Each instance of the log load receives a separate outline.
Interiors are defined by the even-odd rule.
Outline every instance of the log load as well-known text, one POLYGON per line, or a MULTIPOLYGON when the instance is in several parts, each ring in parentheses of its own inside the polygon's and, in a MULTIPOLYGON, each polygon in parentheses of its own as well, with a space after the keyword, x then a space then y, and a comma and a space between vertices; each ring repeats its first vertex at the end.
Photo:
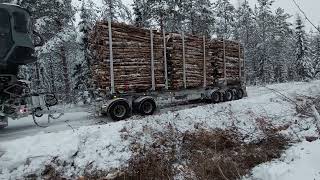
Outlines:
POLYGON ((214 80, 225 79, 233 81, 236 80, 240 80, 244 75, 244 50, 240 43, 234 41, 219 39, 212 39, 208 44, 209 59, 208 62, 211 66, 212 67, 207 69, 211 69, 214 70, 214 73, 208 73, 209 79, 214 80))
MULTIPOLYGON (((183 35, 175 33, 167 33, 163 38, 163 34, 156 31, 152 31, 153 37, 153 52, 154 62, 155 90, 158 91, 165 89, 165 63, 164 52, 167 57, 168 81, 168 88, 171 90, 180 90, 185 88, 189 89, 194 88, 213 85, 220 80, 239 80, 244 75, 243 58, 244 60, 243 49, 239 43, 233 41, 217 39, 212 40, 190 35, 183 35), (166 49, 164 49, 164 37, 166 44, 166 49)), ((118 93, 145 92, 152 90, 151 45, 151 34, 150 30, 139 28, 129 25, 118 23, 112 23, 112 41, 115 91, 118 93)), ((90 33, 89 40, 89 47, 93 56, 92 69, 94 83, 97 89, 104 90, 107 94, 111 88, 109 37, 108 22, 98 22, 90 33)))
POLYGON ((188 35, 184 35, 184 37, 180 34, 176 34, 172 33, 169 37, 167 44, 168 69, 169 85, 170 89, 176 90, 185 88, 190 89, 188 88, 202 87, 204 83, 204 54, 203 39, 195 36, 188 35), (183 43, 183 38, 184 40, 184 46, 183 43), (185 66, 185 71, 183 70, 185 66), (185 55, 182 53, 185 52, 185 55))
MULTIPOLYGON (((115 91, 120 93, 125 92, 144 92, 152 89, 151 55, 151 34, 150 30, 142 29, 127 25, 118 23, 112 23, 112 40, 113 54, 115 91)), ((90 49, 94 57, 94 61, 92 67, 94 83, 100 90, 107 90, 111 87, 110 70, 110 61, 109 38, 108 22, 98 22, 96 25, 90 35, 90 49)), ((153 43, 154 55, 154 66, 156 91, 165 88, 164 69, 164 56, 163 39, 161 34, 155 31, 153 32, 154 38, 153 43)))

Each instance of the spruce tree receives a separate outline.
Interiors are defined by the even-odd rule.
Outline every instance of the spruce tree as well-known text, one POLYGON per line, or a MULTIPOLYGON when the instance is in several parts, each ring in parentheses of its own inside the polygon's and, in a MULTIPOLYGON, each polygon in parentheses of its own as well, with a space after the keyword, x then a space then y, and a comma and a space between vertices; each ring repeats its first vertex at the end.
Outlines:
POLYGON ((270 59, 270 49, 271 45, 270 42, 272 34, 272 23, 274 18, 271 9, 271 7, 274 1, 272 0, 258 0, 258 6, 255 10, 255 15, 257 27, 255 37, 258 42, 255 52, 256 53, 255 57, 257 62, 256 65, 257 65, 257 69, 256 76, 260 82, 265 83, 269 83, 273 80, 271 79, 272 75, 272 70, 271 72, 272 67, 270 59))
POLYGON ((291 23, 288 23, 288 19, 291 18, 289 14, 285 13, 284 9, 280 8, 278 8, 275 13, 272 24, 273 28, 272 33, 270 47, 270 62, 272 66, 272 76, 271 78, 272 82, 284 82, 287 78, 287 67, 289 63, 291 63, 289 60, 290 55, 293 53, 288 50, 290 50, 289 43, 289 38, 293 35, 291 30, 290 27, 291 23))
POLYGON ((235 24, 235 7, 231 4, 229 0, 218 0, 214 3, 214 7, 216 19, 215 31, 217 36, 220 38, 224 38, 228 39, 232 37, 233 35, 233 31, 235 24))
POLYGON ((90 0, 83 0, 82 3, 80 15, 81 20, 78 25, 79 31, 78 39, 82 56, 79 57, 75 64, 73 68, 73 77, 75 80, 74 90, 77 92, 82 93, 85 91, 89 92, 91 96, 93 96, 92 87, 92 77, 90 69, 91 65, 92 59, 91 55, 89 51, 89 34, 93 27, 96 19, 97 19, 96 14, 97 13, 93 10, 94 8, 94 3, 90 0))
POLYGON ((316 32, 311 32, 311 39, 310 46, 311 50, 310 50, 312 61, 312 66, 314 70, 312 75, 314 79, 315 78, 318 78, 320 75, 320 34, 317 30, 316 32))
POLYGON ((295 26, 296 49, 295 52, 296 57, 295 66, 297 80, 305 80, 312 77, 311 72, 312 71, 311 69, 312 65, 310 63, 310 59, 308 56, 308 45, 307 36, 305 30, 305 26, 300 15, 298 15, 296 19, 295 26))
POLYGON ((124 21, 131 22, 131 13, 127 6, 123 4, 124 3, 120 0, 103 0, 105 6, 104 7, 104 12, 102 16, 106 21, 109 17, 111 20, 112 21, 124 21))

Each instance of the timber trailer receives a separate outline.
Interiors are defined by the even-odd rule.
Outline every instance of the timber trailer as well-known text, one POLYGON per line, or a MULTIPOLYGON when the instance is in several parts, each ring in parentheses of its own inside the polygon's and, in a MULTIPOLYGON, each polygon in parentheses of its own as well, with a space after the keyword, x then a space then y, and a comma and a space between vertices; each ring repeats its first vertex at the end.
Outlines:
MULTIPOLYGON (((200 100, 211 103, 217 103, 241 99, 247 95, 246 91, 244 67, 244 53, 242 58, 240 49, 245 50, 238 42, 239 54, 239 64, 235 66, 240 69, 236 80, 231 80, 227 78, 226 67, 226 49, 225 40, 223 40, 223 49, 224 73, 223 77, 214 82, 209 83, 206 76, 207 72, 213 70, 204 67, 202 72, 203 84, 197 87, 188 89, 187 86, 186 61, 186 53, 185 36, 183 32, 179 34, 182 39, 183 47, 181 51, 183 68, 183 88, 177 89, 170 89, 169 83, 170 79, 168 73, 169 69, 168 50, 169 47, 167 46, 169 34, 164 31, 158 32, 163 38, 162 46, 164 54, 162 60, 164 64, 163 70, 165 79, 165 88, 161 90, 156 90, 154 40, 153 30, 150 30, 149 40, 151 49, 149 62, 150 62, 149 71, 150 69, 150 89, 143 92, 136 92, 124 91, 120 92, 116 90, 117 83, 114 79, 118 76, 115 71, 115 54, 113 45, 116 38, 113 38, 113 24, 110 19, 105 26, 106 32, 108 32, 108 40, 104 40, 102 45, 109 50, 107 59, 106 57, 101 66, 108 66, 107 71, 100 79, 106 78, 110 80, 108 83, 109 87, 102 87, 95 88, 104 91, 102 92, 97 105, 97 110, 99 114, 108 116, 113 120, 117 121, 126 119, 135 114, 144 116, 153 115, 158 108, 172 106, 181 102, 189 102, 195 100, 200 100)), ((203 55, 203 64, 206 64, 208 60, 206 56, 207 55, 203 55)), ((206 47, 206 37, 203 37, 203 46, 206 47)), ((120 44, 127 40, 121 39, 120 44)), ((104 33, 98 31, 98 36, 104 33)), ((123 67, 129 71, 129 67, 123 67)), ((205 54, 205 53, 206 49, 204 47, 203 52, 205 54)), ((97 55, 102 52, 96 51, 97 55)), ((94 46, 91 50, 95 51, 94 46)), ((117 61, 118 64, 122 62, 117 61)))
POLYGON ((35 123, 38 125, 36 119, 41 117, 46 113, 50 114, 49 107, 56 105, 58 102, 54 94, 46 93, 38 94, 40 93, 31 93, 29 82, 18 79, 19 68, 21 65, 25 65, 36 62, 38 58, 34 57, 35 47, 43 45, 43 40, 39 34, 32 30, 30 13, 25 9, 13 4, 0 3, 0 128, 8 127, 8 118, 18 119, 32 115, 35 123))

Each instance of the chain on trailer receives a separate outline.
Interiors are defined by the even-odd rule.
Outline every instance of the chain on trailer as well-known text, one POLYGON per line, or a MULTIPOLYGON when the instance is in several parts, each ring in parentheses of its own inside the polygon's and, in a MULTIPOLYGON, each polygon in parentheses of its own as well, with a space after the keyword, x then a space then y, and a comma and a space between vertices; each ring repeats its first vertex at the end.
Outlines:
MULTIPOLYGON (((26 117, 32 116, 34 122, 37 126, 42 127, 47 127, 50 125, 51 121, 60 118, 64 114, 63 111, 59 111, 59 110, 53 107, 58 104, 58 100, 55 95, 56 94, 50 93, 31 93, 28 83, 22 81, 18 81, 7 83, 11 85, 9 85, 1 92, 0 109, 0 116, 8 117, 14 119, 20 119, 26 117)), ((0 75, 0 81, 3 82, 5 75, 0 75)), ((8 77, 14 78, 14 76, 6 76, 8 77)))

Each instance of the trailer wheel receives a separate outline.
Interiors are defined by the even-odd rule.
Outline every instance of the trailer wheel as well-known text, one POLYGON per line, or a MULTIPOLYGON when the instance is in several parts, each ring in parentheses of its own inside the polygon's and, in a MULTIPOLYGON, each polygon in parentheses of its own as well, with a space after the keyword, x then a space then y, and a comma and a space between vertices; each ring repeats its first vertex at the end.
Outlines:
POLYGON ((244 93, 243 89, 240 88, 236 90, 236 95, 238 99, 242 99, 244 97, 244 93))
POLYGON ((143 101, 139 104, 139 112, 140 114, 145 116, 152 115, 153 115, 156 110, 157 107, 155 101, 152 99, 147 99, 143 101))
POLYGON ((0 129, 6 128, 8 125, 8 117, 0 116, 0 129))
POLYGON ((215 92, 211 94, 211 102, 214 103, 219 103, 221 100, 221 96, 220 92, 215 92))
POLYGON ((130 108, 129 104, 125 101, 115 101, 109 108, 108 113, 112 120, 118 121, 123 120, 129 117, 130 115, 130 108))
POLYGON ((233 91, 231 90, 227 90, 224 94, 224 101, 232 101, 234 97, 233 91))

